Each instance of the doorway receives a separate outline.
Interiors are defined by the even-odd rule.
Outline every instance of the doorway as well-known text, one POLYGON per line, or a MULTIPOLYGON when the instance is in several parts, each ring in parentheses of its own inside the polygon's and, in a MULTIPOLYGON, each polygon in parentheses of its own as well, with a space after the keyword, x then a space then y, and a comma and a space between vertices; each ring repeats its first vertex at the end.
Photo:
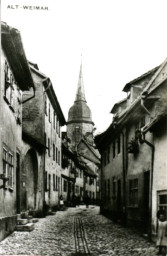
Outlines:
POLYGON ((15 210, 17 210, 17 214, 21 213, 20 212, 20 155, 17 151, 16 156, 16 205, 17 209, 15 210))
POLYGON ((150 171, 146 171, 145 173, 144 171, 144 187, 143 191, 144 195, 143 196, 144 200, 143 205, 143 221, 144 231, 147 232, 148 232, 149 222, 149 197, 150 181, 150 171))

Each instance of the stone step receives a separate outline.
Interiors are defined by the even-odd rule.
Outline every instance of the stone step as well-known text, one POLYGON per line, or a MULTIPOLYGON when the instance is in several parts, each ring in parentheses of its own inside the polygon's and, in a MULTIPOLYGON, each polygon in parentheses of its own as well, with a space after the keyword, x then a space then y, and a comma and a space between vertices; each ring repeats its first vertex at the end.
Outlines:
POLYGON ((20 219, 21 219, 21 214, 17 214, 17 220, 20 219))
POLYGON ((36 215, 36 211, 35 210, 31 210, 30 209, 29 214, 33 216, 33 219, 36 215))
POLYGON ((28 220, 26 219, 17 219, 17 225, 24 225, 28 223, 28 220))
POLYGON ((21 218, 24 219, 28 218, 29 214, 28 211, 26 212, 21 212, 21 218))
POLYGON ((32 218, 28 219, 29 224, 30 223, 34 223, 38 222, 38 219, 36 218, 32 218))
POLYGON ((16 225, 15 230, 18 231, 29 231, 29 232, 34 230, 34 223, 29 223, 25 225, 16 225))
POLYGON ((26 218, 29 220, 33 219, 33 216, 30 215, 26 218))
POLYGON ((33 218, 32 221, 34 223, 38 222, 39 221, 38 218, 33 218))

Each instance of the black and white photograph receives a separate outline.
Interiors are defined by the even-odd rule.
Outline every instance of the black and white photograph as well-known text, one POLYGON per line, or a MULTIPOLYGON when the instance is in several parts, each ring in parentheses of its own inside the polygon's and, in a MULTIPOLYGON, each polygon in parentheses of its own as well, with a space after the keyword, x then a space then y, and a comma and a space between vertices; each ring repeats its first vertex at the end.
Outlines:
POLYGON ((0 90, 0 256, 127 256, 153 256, 160 255, 167 256, 167 13, 167 0, 12 0, 1 0, 1 57, 0 90))

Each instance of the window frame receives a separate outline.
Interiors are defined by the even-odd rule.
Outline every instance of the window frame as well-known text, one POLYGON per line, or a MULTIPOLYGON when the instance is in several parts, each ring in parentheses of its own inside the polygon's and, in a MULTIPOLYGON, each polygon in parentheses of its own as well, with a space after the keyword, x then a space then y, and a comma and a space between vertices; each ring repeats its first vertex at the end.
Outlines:
POLYGON ((167 190, 160 190, 162 191, 157 191, 157 208, 158 210, 162 208, 159 207, 163 207, 164 209, 164 206, 167 210, 167 203, 165 204, 160 204, 160 196, 166 195, 167 198, 167 190))
POLYGON ((5 189, 9 188, 9 189, 13 190, 14 186, 14 155, 12 151, 7 148, 8 147, 3 146, 3 154, 2 158, 3 164, 3 173, 6 179, 7 178, 9 179, 5 182, 4 183, 4 187, 5 189), (5 156, 4 154, 5 151, 5 156))

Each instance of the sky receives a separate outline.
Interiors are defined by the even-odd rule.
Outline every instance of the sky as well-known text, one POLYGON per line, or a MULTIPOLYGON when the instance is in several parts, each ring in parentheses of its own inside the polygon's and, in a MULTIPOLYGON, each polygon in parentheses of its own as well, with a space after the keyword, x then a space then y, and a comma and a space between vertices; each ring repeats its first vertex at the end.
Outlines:
POLYGON ((167 0, 75 0, 2 0, 1 19, 9 25, 16 28, 20 31, 26 55, 28 60, 38 64, 40 71, 48 76, 51 80, 66 120, 68 119, 68 110, 72 106, 75 99, 79 74, 80 65, 82 56, 83 79, 87 103, 92 112, 92 118, 95 124, 97 134, 105 131, 112 121, 112 116, 110 112, 114 104, 126 97, 126 93, 122 92, 123 87, 130 81, 162 63, 167 56, 167 0), (35 10, 34 6, 42 7, 46 10, 35 10), (26 5, 28 9, 23 9, 26 5), (28 6, 32 6, 30 10, 28 6))

